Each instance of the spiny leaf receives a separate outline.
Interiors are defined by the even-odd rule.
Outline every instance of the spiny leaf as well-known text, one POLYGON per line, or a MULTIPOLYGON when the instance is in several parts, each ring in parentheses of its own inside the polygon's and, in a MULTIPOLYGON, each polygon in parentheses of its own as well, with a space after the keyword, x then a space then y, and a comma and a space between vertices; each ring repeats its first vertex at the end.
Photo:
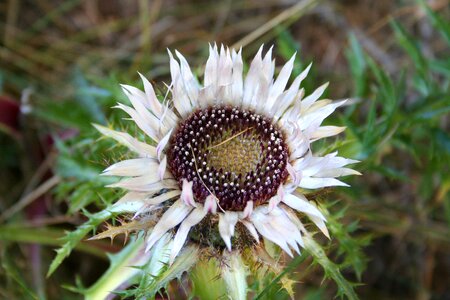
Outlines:
POLYGON ((169 260, 170 251, 172 247, 172 240, 171 242, 172 235, 169 233, 167 233, 157 242, 151 250, 151 256, 149 260, 145 265, 143 269, 144 273, 141 279, 139 285, 138 290, 144 290, 148 286, 154 283, 154 282, 163 271, 169 260))
MULTIPOLYGON (((268 294, 271 289, 276 288, 277 285, 282 281, 285 276, 286 275, 292 272, 305 260, 306 256, 303 254, 304 255, 297 256, 292 260, 282 272, 277 273, 278 275, 268 284, 264 287, 264 289, 253 299, 264 299, 267 293, 268 294)), ((287 286, 288 290, 289 293, 289 286, 287 286)))
POLYGON ((114 226, 107 224, 107 230, 104 231, 88 239, 91 240, 96 240, 100 239, 109 238, 112 240, 118 235, 123 234, 125 235, 125 241, 129 234, 134 232, 138 232, 142 230, 148 230, 153 227, 155 222, 154 218, 143 218, 138 220, 134 220, 127 223, 125 222, 118 226, 114 226))
POLYGON ((191 295, 200 299, 219 299, 223 298, 226 294, 226 290, 225 283, 223 279, 220 275, 220 265, 217 259, 213 257, 207 259, 203 259, 198 262, 190 273, 189 275, 193 285, 193 290, 191 295))
POLYGON ((327 226, 330 230, 332 236, 339 241, 338 245, 338 254, 343 255, 344 259, 342 266, 351 266, 357 275, 358 280, 361 280, 362 273, 365 269, 367 264, 367 259, 362 251, 362 247, 367 245, 370 241, 370 236, 356 237, 350 236, 350 233, 355 231, 358 227, 358 222, 355 221, 346 226, 340 220, 345 213, 346 208, 344 208, 339 211, 332 214, 333 215, 327 214, 327 226))
POLYGON ((338 289, 338 295, 342 297, 344 295, 351 300, 357 300, 358 297, 354 290, 354 284, 346 280, 341 273, 339 268, 336 264, 329 260, 323 248, 313 239, 309 233, 305 232, 303 238, 305 244, 305 248, 308 252, 313 258, 315 262, 321 265, 325 272, 326 276, 332 278, 337 285, 338 289))
POLYGON ((47 277, 51 276, 52 274, 67 256, 69 256, 74 247, 91 231, 95 229, 100 223, 110 218, 114 214, 106 209, 95 214, 90 215, 88 221, 73 231, 68 233, 63 239, 65 242, 62 247, 56 250, 57 254, 53 260, 51 264, 47 273, 47 277))
POLYGON ((264 247, 257 246, 253 251, 253 249, 245 253, 245 258, 248 265, 252 274, 258 279, 260 286, 265 284, 264 280, 269 282, 267 284, 272 286, 270 290, 277 290, 279 284, 283 290, 284 289, 291 298, 294 299, 294 293, 293 288, 295 281, 291 279, 287 276, 283 276, 276 280, 273 280, 276 276, 282 273, 284 266, 274 259, 270 255, 265 249, 264 247))
MULTIPOLYGON (((167 253, 164 267, 161 268, 159 272, 155 274, 151 274, 152 280, 145 282, 141 281, 141 283, 139 287, 134 294, 137 299, 146 298, 152 298, 164 287, 172 280, 176 278, 180 278, 183 273, 188 270, 197 262, 198 254, 198 248, 194 246, 189 246, 184 249, 177 258, 174 263, 170 266, 167 264, 169 257, 168 253, 167 253)), ((145 272, 149 272, 148 268, 145 272)))
POLYGON ((239 253, 229 253, 225 252, 225 257, 227 260, 224 267, 222 269, 222 275, 226 284, 227 288, 228 295, 231 299, 236 300, 245 300, 247 293, 247 282, 246 278, 248 272, 246 266, 245 266, 239 253))
POLYGON ((141 266, 145 264, 150 255, 149 253, 145 253, 145 245, 143 237, 141 235, 131 242, 117 254, 112 255, 108 255, 110 261, 110 265, 108 269, 96 283, 82 292, 87 300, 104 299, 113 291, 120 287, 125 288, 130 284, 135 276, 142 272, 139 268, 135 268, 132 266, 141 266))

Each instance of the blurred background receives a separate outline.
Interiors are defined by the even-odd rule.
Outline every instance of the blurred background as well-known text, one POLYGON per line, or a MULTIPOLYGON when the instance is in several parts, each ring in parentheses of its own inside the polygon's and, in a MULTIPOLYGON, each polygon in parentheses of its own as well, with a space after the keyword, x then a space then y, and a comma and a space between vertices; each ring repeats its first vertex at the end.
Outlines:
MULTIPOLYGON (((113 142, 102 140, 91 124, 98 123, 135 132, 128 122, 121 121, 123 114, 110 108, 118 101, 127 102, 120 89, 119 82, 141 87, 137 70, 154 82, 159 95, 164 95, 164 82, 170 82, 167 48, 183 53, 197 74, 201 74, 207 57, 208 43, 215 42, 234 47, 244 46, 243 56, 249 61, 261 44, 273 45, 278 67, 297 50, 298 56, 294 74, 313 61, 312 74, 304 84, 307 92, 330 80, 327 96, 333 99, 349 98, 351 104, 337 112, 328 123, 347 127, 346 133, 315 146, 323 151, 339 150, 341 155, 362 160, 356 167, 364 176, 345 179, 353 187, 327 190, 316 195, 316 200, 329 209, 332 241, 320 240, 330 257, 349 281, 359 283, 355 288, 361 299, 450 299, 450 175, 449 92, 450 58, 450 13, 448 0, 417 1, 369 0, 320 1, 316 0, 213 1, 137 0, 2 0, 0 7, 0 299, 80 299, 79 289, 94 283, 108 267, 107 252, 115 253, 123 247, 123 241, 84 241, 104 221, 91 216, 118 198, 115 192, 103 187, 107 182, 97 174, 111 162, 129 154, 122 148, 112 152, 113 142), (66 259, 56 262, 59 266, 51 277, 45 277, 58 249, 66 259), (66 234, 84 223, 74 234, 66 234)), ((331 299, 340 290, 332 280, 324 279, 324 270, 306 258, 291 276, 296 281, 295 290, 297 299, 331 299)), ((168 291, 178 289, 176 282, 167 287, 168 291)))

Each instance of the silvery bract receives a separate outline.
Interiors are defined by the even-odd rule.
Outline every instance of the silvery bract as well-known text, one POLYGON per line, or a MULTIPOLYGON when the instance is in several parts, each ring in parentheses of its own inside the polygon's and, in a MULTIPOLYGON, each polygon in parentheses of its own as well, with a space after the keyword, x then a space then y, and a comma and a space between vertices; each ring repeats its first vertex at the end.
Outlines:
POLYGON ((262 237, 275 243, 290 255, 304 245, 302 238, 304 228, 297 214, 305 214, 328 237, 325 217, 317 207, 306 199, 301 190, 346 185, 336 177, 360 173, 344 166, 357 162, 331 153, 322 157, 312 154, 311 145, 314 141, 340 133, 345 128, 333 126, 321 126, 323 120, 346 101, 319 100, 328 84, 322 85, 307 97, 300 86, 308 73, 310 65, 287 86, 293 69, 295 54, 281 69, 278 76, 274 78, 275 65, 271 49, 263 56, 262 46, 251 63, 247 74, 243 75, 243 63, 241 53, 221 47, 220 51, 213 46, 206 64, 202 86, 194 76, 185 58, 176 51, 176 60, 169 51, 172 82, 169 86, 170 92, 162 103, 157 99, 151 83, 141 75, 145 91, 123 84, 123 90, 130 100, 132 107, 121 104, 117 106, 128 114, 141 130, 156 143, 156 148, 125 133, 97 126, 103 134, 113 138, 136 153, 136 158, 119 162, 107 168, 102 175, 126 177, 110 187, 127 189, 128 193, 114 205, 113 211, 134 214, 133 219, 156 217, 156 225, 148 230, 145 244, 147 252, 169 231, 174 234, 170 257, 172 263, 192 233, 197 229, 205 240, 202 224, 207 222, 209 226, 216 226, 226 248, 231 251, 233 247, 232 239, 240 222, 253 243, 260 243, 262 237))

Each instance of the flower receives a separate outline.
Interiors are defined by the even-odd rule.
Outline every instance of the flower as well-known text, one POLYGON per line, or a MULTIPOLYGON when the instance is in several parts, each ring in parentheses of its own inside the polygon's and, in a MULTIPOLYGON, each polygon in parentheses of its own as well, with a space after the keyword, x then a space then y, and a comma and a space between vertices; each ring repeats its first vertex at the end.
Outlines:
POLYGON ((311 64, 287 87, 293 68, 295 55, 285 64, 274 80, 275 65, 271 49, 263 56, 262 46, 251 63, 247 75, 243 75, 243 62, 241 53, 224 47, 210 46, 210 53, 205 68, 203 87, 197 80, 184 57, 175 50, 177 61, 169 50, 171 81, 169 88, 172 99, 160 103, 150 82, 141 74, 145 92, 128 85, 122 86, 133 107, 118 103, 117 107, 125 111, 143 132, 156 143, 156 147, 138 140, 127 133, 114 131, 105 127, 96 126, 103 134, 113 138, 137 154, 138 158, 121 161, 107 168, 102 175, 126 177, 112 186, 129 190, 113 207, 115 211, 135 213, 133 219, 144 219, 150 216, 155 220, 154 228, 149 228, 146 240, 146 252, 169 231, 175 232, 171 249, 170 262, 174 261, 190 234, 194 240, 232 249, 232 238, 236 233, 238 223, 243 233, 234 239, 238 243, 258 243, 262 237, 276 244, 291 256, 303 246, 302 233, 304 228, 296 213, 305 214, 329 238, 325 218, 321 211, 302 194, 301 189, 315 189, 331 186, 348 186, 336 177, 360 173, 344 166, 358 161, 340 157, 334 152, 321 157, 313 154, 310 146, 314 141, 341 133, 345 128, 333 126, 321 126, 323 120, 346 101, 319 100, 328 84, 322 85, 305 98, 301 83, 310 71, 311 64), (212 242, 214 234, 219 235, 224 243, 212 242))

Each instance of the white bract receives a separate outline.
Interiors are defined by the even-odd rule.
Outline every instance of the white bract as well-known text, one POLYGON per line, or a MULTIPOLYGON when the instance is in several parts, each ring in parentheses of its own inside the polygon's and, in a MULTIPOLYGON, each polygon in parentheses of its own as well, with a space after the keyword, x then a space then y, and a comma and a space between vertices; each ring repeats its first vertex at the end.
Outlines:
MULTIPOLYGON (((137 158, 121 161, 107 168, 102 175, 126 177, 111 186, 125 189, 129 192, 112 207, 115 212, 132 212, 135 218, 163 208, 160 219, 146 237, 146 251, 150 250, 168 231, 175 231, 169 262, 173 262, 187 240, 189 231, 197 225, 209 214, 216 215, 218 230, 228 250, 232 250, 232 238, 235 234, 235 227, 238 222, 242 223, 257 243, 261 240, 261 236, 279 246, 292 257, 292 250, 299 253, 299 247, 304 247, 301 230, 303 226, 293 210, 308 217, 329 238, 324 216, 318 208, 301 194, 298 188, 309 189, 348 185, 335 178, 359 173, 345 166, 358 161, 340 157, 334 152, 321 157, 314 155, 311 150, 311 142, 340 133, 344 128, 332 126, 321 126, 323 120, 346 101, 319 100, 328 84, 322 85, 305 98, 301 83, 309 73, 310 65, 287 86, 293 70, 295 55, 281 68, 278 76, 274 79, 275 63, 271 55, 271 49, 263 56, 262 46, 251 63, 247 75, 243 74, 243 63, 241 53, 224 47, 212 46, 206 63, 203 85, 198 82, 184 57, 176 51, 176 58, 169 52, 172 82, 169 87, 171 94, 170 101, 159 102, 149 81, 141 75, 145 91, 126 85, 122 86, 133 107, 118 103, 118 108, 126 112, 143 132, 156 142, 156 147, 147 144, 127 134, 96 125, 101 133, 114 139, 136 153, 137 158), (276 188, 273 196, 263 203, 248 201, 243 209, 225 210, 220 205, 220 201, 212 190, 206 198, 199 201, 193 192, 193 182, 183 178, 175 178, 169 169, 167 153, 171 138, 180 124, 196 111, 215 106, 225 106, 253 112, 270 120, 283 131, 289 151, 286 168, 288 175, 286 180, 276 188)), ((196 169, 199 174, 203 171, 200 166, 196 169)))

